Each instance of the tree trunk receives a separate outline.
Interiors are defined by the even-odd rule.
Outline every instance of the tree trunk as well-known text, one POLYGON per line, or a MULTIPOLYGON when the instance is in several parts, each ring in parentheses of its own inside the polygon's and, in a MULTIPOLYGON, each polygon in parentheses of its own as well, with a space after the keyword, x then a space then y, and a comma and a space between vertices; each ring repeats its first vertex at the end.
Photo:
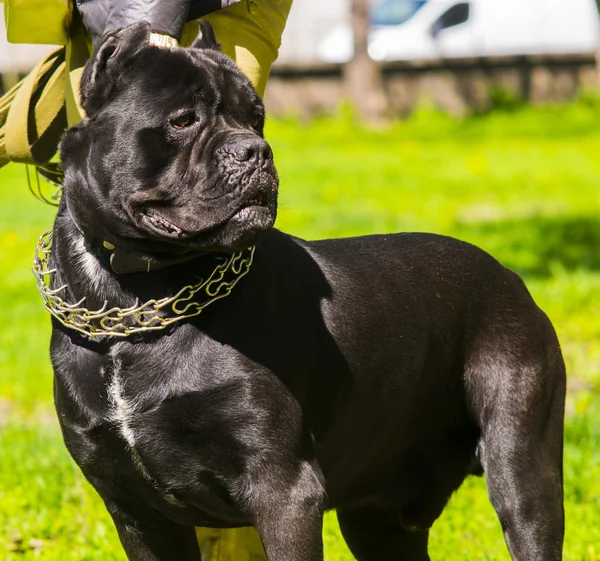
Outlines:
MULTIPOLYGON (((596 51, 596 65, 598 76, 598 80, 600 83, 600 45, 598 45, 596 51)), ((598 14, 600 18, 600 0, 595 0, 598 11, 598 14)))
POLYGON ((354 41, 354 58, 346 64, 344 70, 344 78, 347 95, 354 104, 360 116, 370 122, 378 122, 384 119, 387 107, 379 65, 368 56, 369 13, 369 0, 350 0, 351 15, 351 24, 354 41))

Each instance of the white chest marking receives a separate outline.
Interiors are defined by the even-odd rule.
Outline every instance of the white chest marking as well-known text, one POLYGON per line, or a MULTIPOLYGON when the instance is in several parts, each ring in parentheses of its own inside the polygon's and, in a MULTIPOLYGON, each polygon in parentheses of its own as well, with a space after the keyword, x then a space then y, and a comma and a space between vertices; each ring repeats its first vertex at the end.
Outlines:
POLYGON ((108 393, 111 404, 111 409, 110 418, 117 426, 120 434, 126 441, 130 449, 132 459, 135 467, 140 473, 156 490, 160 492, 165 500, 176 506, 186 506, 174 496, 174 495, 166 490, 161 488, 157 481, 150 475, 146 468, 138 451, 135 446, 136 442, 134 431, 131 425, 133 417, 139 410, 139 405, 133 400, 127 400, 123 393, 123 389, 120 378, 121 372, 121 363, 119 359, 115 357, 112 378, 108 388, 108 393))
POLYGON ((82 275, 91 285, 93 292, 100 292, 101 280, 106 275, 106 271, 101 267, 97 259, 86 249, 83 237, 79 237, 75 242, 70 244, 71 246, 72 256, 75 264, 79 269, 82 275))
POLYGON ((136 411, 136 404, 127 400, 123 395, 120 377, 120 361, 115 359, 112 379, 108 388, 108 394, 112 404, 111 419, 117 426, 121 435, 126 441, 130 448, 135 448, 135 436, 131 425, 131 421, 136 411))

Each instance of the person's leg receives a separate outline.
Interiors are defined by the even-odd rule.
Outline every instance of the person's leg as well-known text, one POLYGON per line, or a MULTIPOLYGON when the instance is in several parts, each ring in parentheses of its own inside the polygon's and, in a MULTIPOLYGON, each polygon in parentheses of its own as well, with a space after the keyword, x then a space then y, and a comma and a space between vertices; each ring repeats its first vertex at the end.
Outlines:
POLYGON ((228 529, 196 528, 196 533, 202 557, 202 561, 265 561, 266 558, 262 544, 258 535, 255 529, 251 527, 246 528, 228 529))
POLYGON ((277 58, 282 35, 291 6, 292 0, 242 0, 236 4, 210 14, 204 18, 213 24, 217 40, 221 42, 223 52, 234 60, 251 81, 261 97, 263 96, 272 64, 277 58))
MULTIPOLYGON (((292 0, 242 0, 236 4, 203 17, 213 25, 217 39, 221 44, 222 51, 234 60, 251 81, 261 97, 263 96, 272 64, 276 60, 281 42, 281 38, 292 2, 292 0)), ((220 530, 205 528, 197 528, 196 532, 204 561, 264 561, 266 557, 260 540, 254 528, 247 528, 220 530)))

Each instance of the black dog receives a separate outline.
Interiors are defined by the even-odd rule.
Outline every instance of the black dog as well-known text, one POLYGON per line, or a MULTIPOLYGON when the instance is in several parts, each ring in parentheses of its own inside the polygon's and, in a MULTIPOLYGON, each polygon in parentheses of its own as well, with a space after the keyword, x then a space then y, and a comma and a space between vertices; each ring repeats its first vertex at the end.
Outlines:
POLYGON ((483 472, 513 560, 561 560, 563 533, 562 449, 565 371, 557 339, 548 318, 537 308, 520 279, 481 250, 457 240, 429 234, 402 234, 307 242, 273 230, 278 181, 269 146, 262 138, 263 106, 246 78, 219 50, 206 24, 192 49, 150 46, 148 25, 137 24, 108 37, 87 66, 81 84, 87 119, 67 132, 61 147, 65 178, 63 202, 55 225, 52 260, 55 287, 66 285, 60 296, 72 304, 84 297, 87 309, 101 308, 104 302, 123 308, 172 295, 210 273, 224 256, 256 244, 253 265, 228 296, 211 304, 200 314, 157 331, 93 339, 54 321, 51 352, 55 373, 56 406, 67 446, 85 475, 104 499, 130 560, 189 561, 201 559, 193 526, 222 527, 256 526, 270 561, 321 561, 323 510, 337 508, 341 530, 357 560, 427 559, 428 530, 467 475, 483 472))

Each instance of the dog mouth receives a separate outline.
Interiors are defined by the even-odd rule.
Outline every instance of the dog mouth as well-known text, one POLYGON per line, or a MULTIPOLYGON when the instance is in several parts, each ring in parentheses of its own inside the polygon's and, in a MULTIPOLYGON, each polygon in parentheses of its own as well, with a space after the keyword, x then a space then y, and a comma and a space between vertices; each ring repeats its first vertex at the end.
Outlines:
POLYGON ((259 196, 249 200, 244 203, 243 202, 242 208, 248 207, 251 206, 265 206, 267 203, 266 197, 263 195, 259 195, 259 196))
POLYGON ((167 219, 164 215, 153 209, 145 209, 141 214, 142 219, 147 226, 153 231, 162 235, 166 235, 170 237, 181 237, 184 235, 184 231, 179 227, 167 219))
POLYGON ((230 221, 237 222, 258 217, 269 212, 270 204, 270 199, 267 194, 261 193, 245 200, 240 204, 236 205, 235 211, 229 215, 226 219, 207 228, 203 228, 199 230, 191 229, 185 229, 175 223, 167 217, 165 212, 161 212, 160 210, 146 207, 140 213, 141 220, 148 229, 154 233, 162 237, 175 238, 179 239, 209 232, 218 228, 230 221))
POLYGON ((245 201, 239 206, 237 211, 234 214, 232 218, 238 216, 242 213, 246 214, 254 210, 262 209, 268 207, 269 201, 267 196, 263 194, 258 195, 245 201))

